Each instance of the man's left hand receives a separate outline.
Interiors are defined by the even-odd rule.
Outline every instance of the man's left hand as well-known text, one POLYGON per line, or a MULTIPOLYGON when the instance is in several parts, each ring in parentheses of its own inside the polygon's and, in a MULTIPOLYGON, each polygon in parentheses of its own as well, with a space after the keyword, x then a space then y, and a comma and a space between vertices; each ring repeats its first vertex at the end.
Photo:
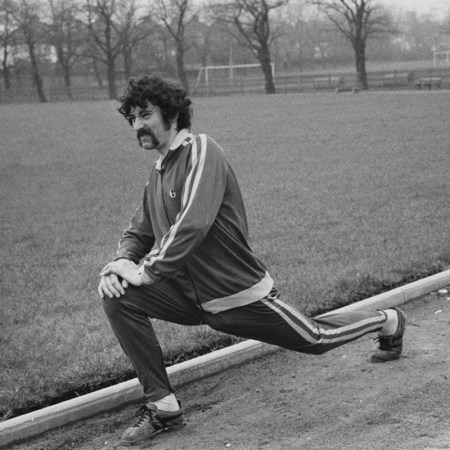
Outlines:
POLYGON ((144 284, 152 284, 148 282, 150 277, 143 277, 139 272, 139 267, 133 262, 129 260, 125 259, 120 259, 109 263, 104 267, 100 273, 100 276, 104 276, 112 274, 115 274, 135 286, 140 286, 144 284))

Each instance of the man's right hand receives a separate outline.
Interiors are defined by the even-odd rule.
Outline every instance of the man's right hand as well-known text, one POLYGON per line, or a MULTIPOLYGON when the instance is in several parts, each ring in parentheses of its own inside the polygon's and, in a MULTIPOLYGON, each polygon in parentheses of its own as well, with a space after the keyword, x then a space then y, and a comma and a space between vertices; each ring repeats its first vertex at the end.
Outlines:
POLYGON ((110 274, 108 275, 102 276, 98 288, 98 292, 101 298, 105 298, 105 295, 110 298, 115 298, 113 297, 119 298, 120 296, 125 294, 125 290, 130 284, 125 280, 120 281, 116 274, 110 274))

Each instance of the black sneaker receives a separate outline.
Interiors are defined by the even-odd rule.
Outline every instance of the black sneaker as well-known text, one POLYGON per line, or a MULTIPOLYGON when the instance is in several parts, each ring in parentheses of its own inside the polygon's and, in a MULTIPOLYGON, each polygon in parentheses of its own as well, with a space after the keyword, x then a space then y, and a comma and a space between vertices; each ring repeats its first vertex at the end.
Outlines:
POLYGON ((136 424, 126 430, 122 436, 121 441, 121 445, 133 445, 154 437, 156 435, 162 432, 177 428, 183 425, 183 411, 181 408, 177 411, 173 412, 158 410, 156 406, 152 404, 148 407, 144 405, 140 408, 137 414, 139 418, 136 424))
POLYGON ((379 349, 371 356, 371 361, 375 363, 396 360, 401 357, 403 346, 403 340, 406 324, 406 316, 404 312, 396 308, 391 308, 396 310, 398 315, 398 324, 396 332, 392 335, 386 336, 378 335, 379 349))

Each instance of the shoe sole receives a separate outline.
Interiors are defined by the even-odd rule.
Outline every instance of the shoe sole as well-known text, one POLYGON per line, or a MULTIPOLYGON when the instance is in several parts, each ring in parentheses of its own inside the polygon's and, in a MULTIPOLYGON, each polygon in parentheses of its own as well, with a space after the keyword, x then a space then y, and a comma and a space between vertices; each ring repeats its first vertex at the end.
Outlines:
POLYGON ((381 353, 375 353, 371 358, 371 362, 374 363, 380 363, 392 361, 397 360, 401 358, 401 353, 397 352, 379 351, 381 353))
POLYGON ((170 425, 169 427, 163 428, 159 430, 155 431, 155 433, 150 436, 145 438, 138 441, 128 442, 121 441, 120 444, 123 446, 133 446, 141 443, 153 438, 158 435, 165 432, 169 432, 177 430, 185 426, 187 424, 184 422, 180 422, 182 423, 170 425))

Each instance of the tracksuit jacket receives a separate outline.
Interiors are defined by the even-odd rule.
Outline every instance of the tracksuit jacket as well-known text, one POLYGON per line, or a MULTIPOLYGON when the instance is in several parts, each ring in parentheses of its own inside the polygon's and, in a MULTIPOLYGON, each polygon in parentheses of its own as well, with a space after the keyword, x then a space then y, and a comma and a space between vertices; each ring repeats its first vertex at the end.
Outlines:
POLYGON ((239 186, 234 173, 221 147, 211 138, 203 134, 195 136, 186 129, 179 132, 164 159, 160 158, 151 170, 142 201, 120 241, 116 259, 126 258, 138 263, 144 258, 141 268, 154 281, 169 279, 178 285, 185 295, 206 312, 216 313, 255 302, 267 296, 273 287, 273 281, 262 262, 252 252, 248 243, 248 228, 245 210, 239 186))

